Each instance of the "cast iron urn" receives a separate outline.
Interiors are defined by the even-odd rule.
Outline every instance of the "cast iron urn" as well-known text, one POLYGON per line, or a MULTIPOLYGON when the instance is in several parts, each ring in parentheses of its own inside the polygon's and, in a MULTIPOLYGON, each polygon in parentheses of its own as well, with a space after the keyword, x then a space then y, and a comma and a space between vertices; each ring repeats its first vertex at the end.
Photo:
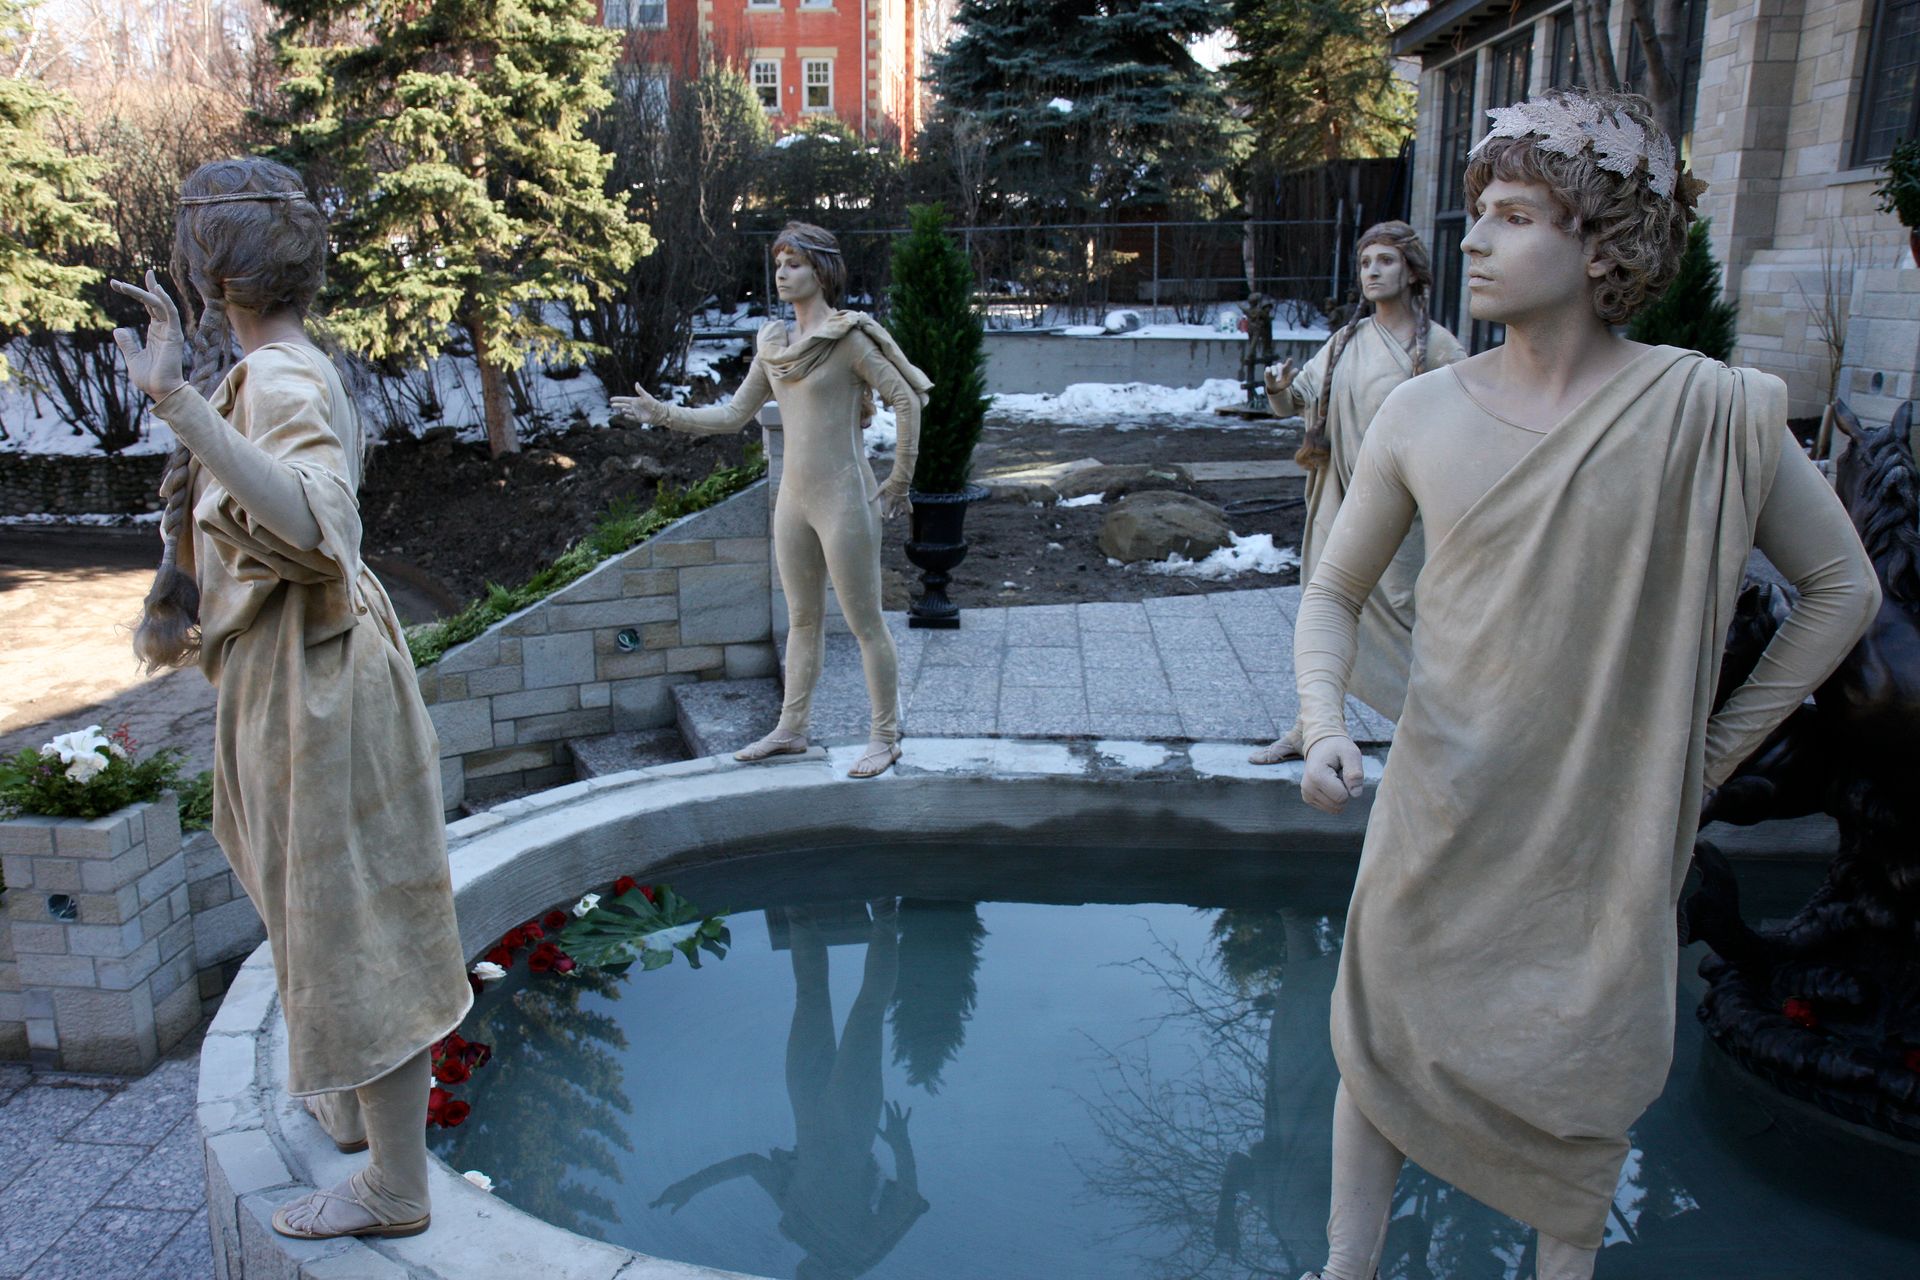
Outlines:
POLYGON ((971 485, 958 493, 910 493, 911 509, 910 537, 903 548, 910 562, 921 570, 923 593, 915 600, 907 615, 910 628, 957 629, 960 625, 960 610, 946 594, 951 572, 964 560, 968 547, 963 534, 967 506, 988 496, 988 489, 979 485, 971 485))

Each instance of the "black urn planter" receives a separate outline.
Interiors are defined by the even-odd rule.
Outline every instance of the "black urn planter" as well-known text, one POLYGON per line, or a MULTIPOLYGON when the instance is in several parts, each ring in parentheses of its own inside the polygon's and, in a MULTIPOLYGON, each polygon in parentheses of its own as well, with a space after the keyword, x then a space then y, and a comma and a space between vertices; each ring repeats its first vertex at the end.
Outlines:
POLYGON ((910 562, 922 571, 923 594, 915 600, 908 613, 909 628, 956 629, 960 626, 960 610, 945 593, 952 570, 964 560, 968 547, 963 535, 967 506, 988 496, 987 488, 972 484, 959 493, 910 493, 911 509, 910 537, 903 548, 910 562))

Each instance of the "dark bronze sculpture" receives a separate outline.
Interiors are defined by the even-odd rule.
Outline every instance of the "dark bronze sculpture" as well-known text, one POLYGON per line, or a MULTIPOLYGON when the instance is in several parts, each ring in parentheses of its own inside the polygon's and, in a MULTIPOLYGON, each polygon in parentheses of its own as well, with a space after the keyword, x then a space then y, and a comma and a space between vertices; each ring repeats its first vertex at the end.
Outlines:
MULTIPOLYGON (((1724 854, 1704 839, 1695 848, 1701 887, 1681 905, 1681 940, 1703 940, 1716 952, 1700 965, 1711 986, 1698 1013, 1715 1042, 1745 1068, 1780 1089, 1846 1119, 1920 1143, 1920 789, 1914 773, 1920 758, 1920 493, 1911 434, 1913 405, 1908 401, 1885 428, 1864 427, 1844 405, 1836 405, 1836 421, 1851 443, 1836 467, 1836 487, 1883 584, 1883 604, 1872 626, 1826 683, 1704 805, 1702 820, 1743 824, 1823 812, 1838 819, 1841 847, 1823 886, 1786 926, 1759 933, 1741 919, 1737 882, 1724 854)), ((1722 699, 1750 671, 1785 610, 1776 587, 1749 582, 1732 628, 1719 692, 1722 699)))

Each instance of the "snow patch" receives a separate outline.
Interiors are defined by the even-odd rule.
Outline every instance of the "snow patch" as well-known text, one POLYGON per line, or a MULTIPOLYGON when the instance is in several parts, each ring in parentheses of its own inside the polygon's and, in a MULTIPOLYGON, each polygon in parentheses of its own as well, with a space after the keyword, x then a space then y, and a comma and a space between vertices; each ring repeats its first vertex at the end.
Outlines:
POLYGON ((1100 505, 1104 497, 1104 493, 1096 492, 1069 499, 1060 499, 1056 505, 1060 507, 1083 507, 1100 505))
POLYGON ((1190 577, 1210 581, 1224 581, 1245 573, 1276 574, 1299 565, 1299 557, 1295 549, 1276 547, 1270 534, 1261 534, 1244 537, 1230 533, 1231 544, 1197 561, 1175 554, 1165 561, 1147 565, 1144 570, 1149 574, 1190 577))
POLYGON ((994 396, 993 409, 1000 414, 1045 417, 1054 419, 1077 418, 1108 420, 1117 417, 1156 414, 1203 414, 1221 406, 1243 404, 1247 393, 1241 383, 1232 379, 1209 379, 1197 387, 1173 387, 1137 382, 1118 384, 1096 383, 1074 383, 1058 394, 1008 393, 994 396))

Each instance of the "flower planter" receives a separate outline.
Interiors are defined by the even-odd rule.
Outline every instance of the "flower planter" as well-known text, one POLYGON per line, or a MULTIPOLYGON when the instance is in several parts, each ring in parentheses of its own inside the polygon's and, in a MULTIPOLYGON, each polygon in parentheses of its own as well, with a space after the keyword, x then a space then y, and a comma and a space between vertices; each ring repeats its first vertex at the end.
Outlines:
POLYGON ((197 1025, 201 1014, 193 931, 176 800, 171 792, 93 820, 25 815, 0 822, 6 892, 0 906, 8 937, 0 947, 0 1056, 64 1070, 140 1074, 197 1025))
POLYGON ((945 593, 952 570, 964 560, 968 548, 964 536, 964 517, 969 505, 986 497, 989 490, 976 484, 958 493, 928 494, 913 491, 910 540, 903 546, 909 561, 922 571, 923 593, 909 609, 908 624, 910 628, 957 629, 960 625, 960 610, 945 593))

